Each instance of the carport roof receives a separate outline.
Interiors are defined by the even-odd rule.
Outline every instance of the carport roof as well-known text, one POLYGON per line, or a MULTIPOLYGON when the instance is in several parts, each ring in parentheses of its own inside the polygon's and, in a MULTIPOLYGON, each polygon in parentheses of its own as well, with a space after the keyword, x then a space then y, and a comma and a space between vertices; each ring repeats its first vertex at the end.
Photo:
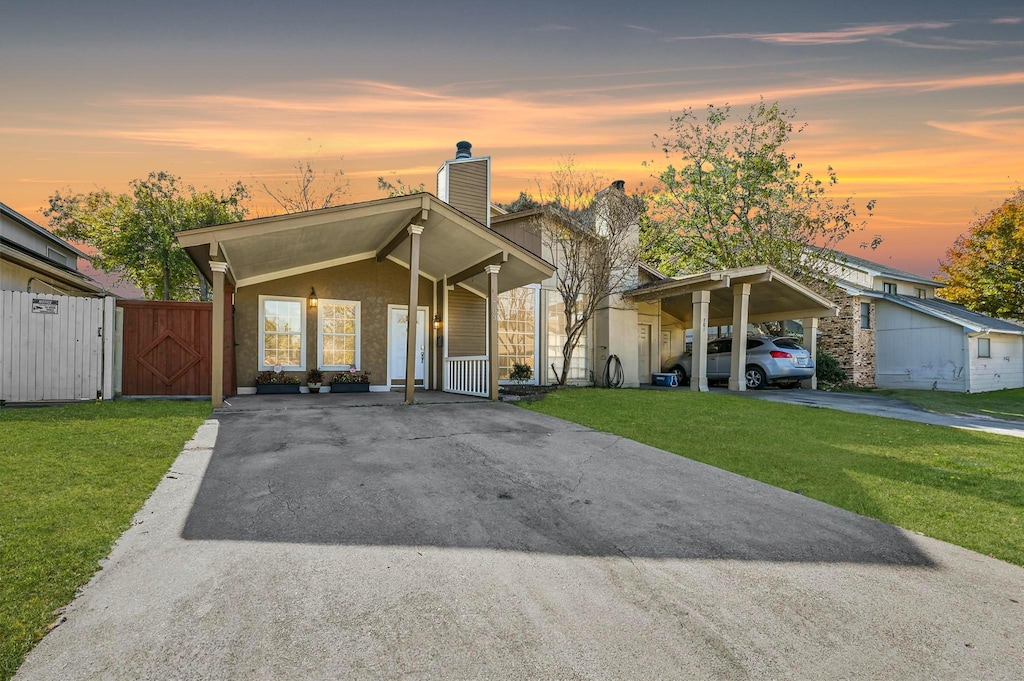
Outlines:
POLYGON ((715 326, 731 324, 733 320, 733 292, 731 287, 738 284, 751 284, 748 321, 752 322, 837 316, 839 310, 832 302, 768 265, 759 265, 684 276, 657 282, 629 291, 624 295, 638 302, 661 302, 662 310, 682 321, 689 323, 693 322, 692 293, 704 290, 710 292, 709 325, 715 326))
POLYGON ((420 250, 420 274, 436 282, 446 276, 479 291, 486 291, 485 264, 499 264, 498 287, 502 291, 537 282, 552 276, 554 269, 550 264, 430 194, 421 193, 178 232, 176 238, 206 277, 211 278, 210 261, 227 262, 229 279, 241 287, 367 259, 389 259, 408 268, 408 227, 415 224, 423 227, 420 250))

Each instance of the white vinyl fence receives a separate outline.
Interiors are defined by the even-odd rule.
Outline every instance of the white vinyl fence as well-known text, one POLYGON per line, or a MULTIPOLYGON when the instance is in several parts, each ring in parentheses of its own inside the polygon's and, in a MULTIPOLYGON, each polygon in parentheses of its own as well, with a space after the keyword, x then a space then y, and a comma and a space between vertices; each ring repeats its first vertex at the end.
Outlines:
POLYGON ((109 399, 113 397, 113 379, 114 298, 75 297, 3 290, 0 294, 0 399, 10 402, 27 402, 59 400, 109 399))

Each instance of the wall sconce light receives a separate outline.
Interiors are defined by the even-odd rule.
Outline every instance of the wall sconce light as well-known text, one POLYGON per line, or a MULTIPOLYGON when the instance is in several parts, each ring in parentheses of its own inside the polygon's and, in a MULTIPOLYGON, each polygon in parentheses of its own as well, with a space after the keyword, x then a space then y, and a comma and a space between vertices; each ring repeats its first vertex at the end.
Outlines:
POLYGON ((435 313, 433 320, 433 327, 435 331, 439 331, 442 327, 441 315, 435 313))
POLYGON ((318 308, 318 298, 314 288, 311 287, 311 291, 308 300, 308 304, 310 308, 318 308))

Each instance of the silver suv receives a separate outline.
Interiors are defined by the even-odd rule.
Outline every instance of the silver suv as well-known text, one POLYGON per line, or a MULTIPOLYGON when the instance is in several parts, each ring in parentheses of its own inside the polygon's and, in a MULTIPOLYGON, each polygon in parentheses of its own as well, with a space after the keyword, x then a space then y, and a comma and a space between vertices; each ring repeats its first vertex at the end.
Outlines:
MULTIPOLYGON (((747 338, 747 362, 745 372, 746 387, 750 389, 762 389, 772 382, 795 388, 801 380, 812 378, 815 373, 815 368, 809 351, 799 345, 794 338, 784 337, 752 336, 747 338)), ((720 338, 708 342, 707 376, 708 380, 728 380, 731 372, 731 360, 732 338, 720 338)), ((688 351, 666 363, 663 371, 676 374, 680 385, 687 385, 691 374, 691 352, 688 351)))

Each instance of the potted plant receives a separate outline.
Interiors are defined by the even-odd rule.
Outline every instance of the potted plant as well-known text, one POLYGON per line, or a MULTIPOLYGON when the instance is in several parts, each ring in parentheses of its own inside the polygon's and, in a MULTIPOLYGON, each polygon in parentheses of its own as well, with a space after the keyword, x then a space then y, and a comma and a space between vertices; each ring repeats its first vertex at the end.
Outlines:
POLYGON ((318 369, 311 369, 307 372, 306 379, 307 385, 311 393, 319 392, 323 382, 323 373, 318 369))
POLYGON ((331 393, 348 392, 369 392, 370 380, 368 374, 360 371, 357 368, 353 367, 347 371, 339 372, 334 375, 331 382, 331 393))
POLYGON ((299 393, 300 383, 299 379, 294 376, 275 371, 263 371, 257 375, 256 382, 256 386, 257 394, 270 394, 299 393))

